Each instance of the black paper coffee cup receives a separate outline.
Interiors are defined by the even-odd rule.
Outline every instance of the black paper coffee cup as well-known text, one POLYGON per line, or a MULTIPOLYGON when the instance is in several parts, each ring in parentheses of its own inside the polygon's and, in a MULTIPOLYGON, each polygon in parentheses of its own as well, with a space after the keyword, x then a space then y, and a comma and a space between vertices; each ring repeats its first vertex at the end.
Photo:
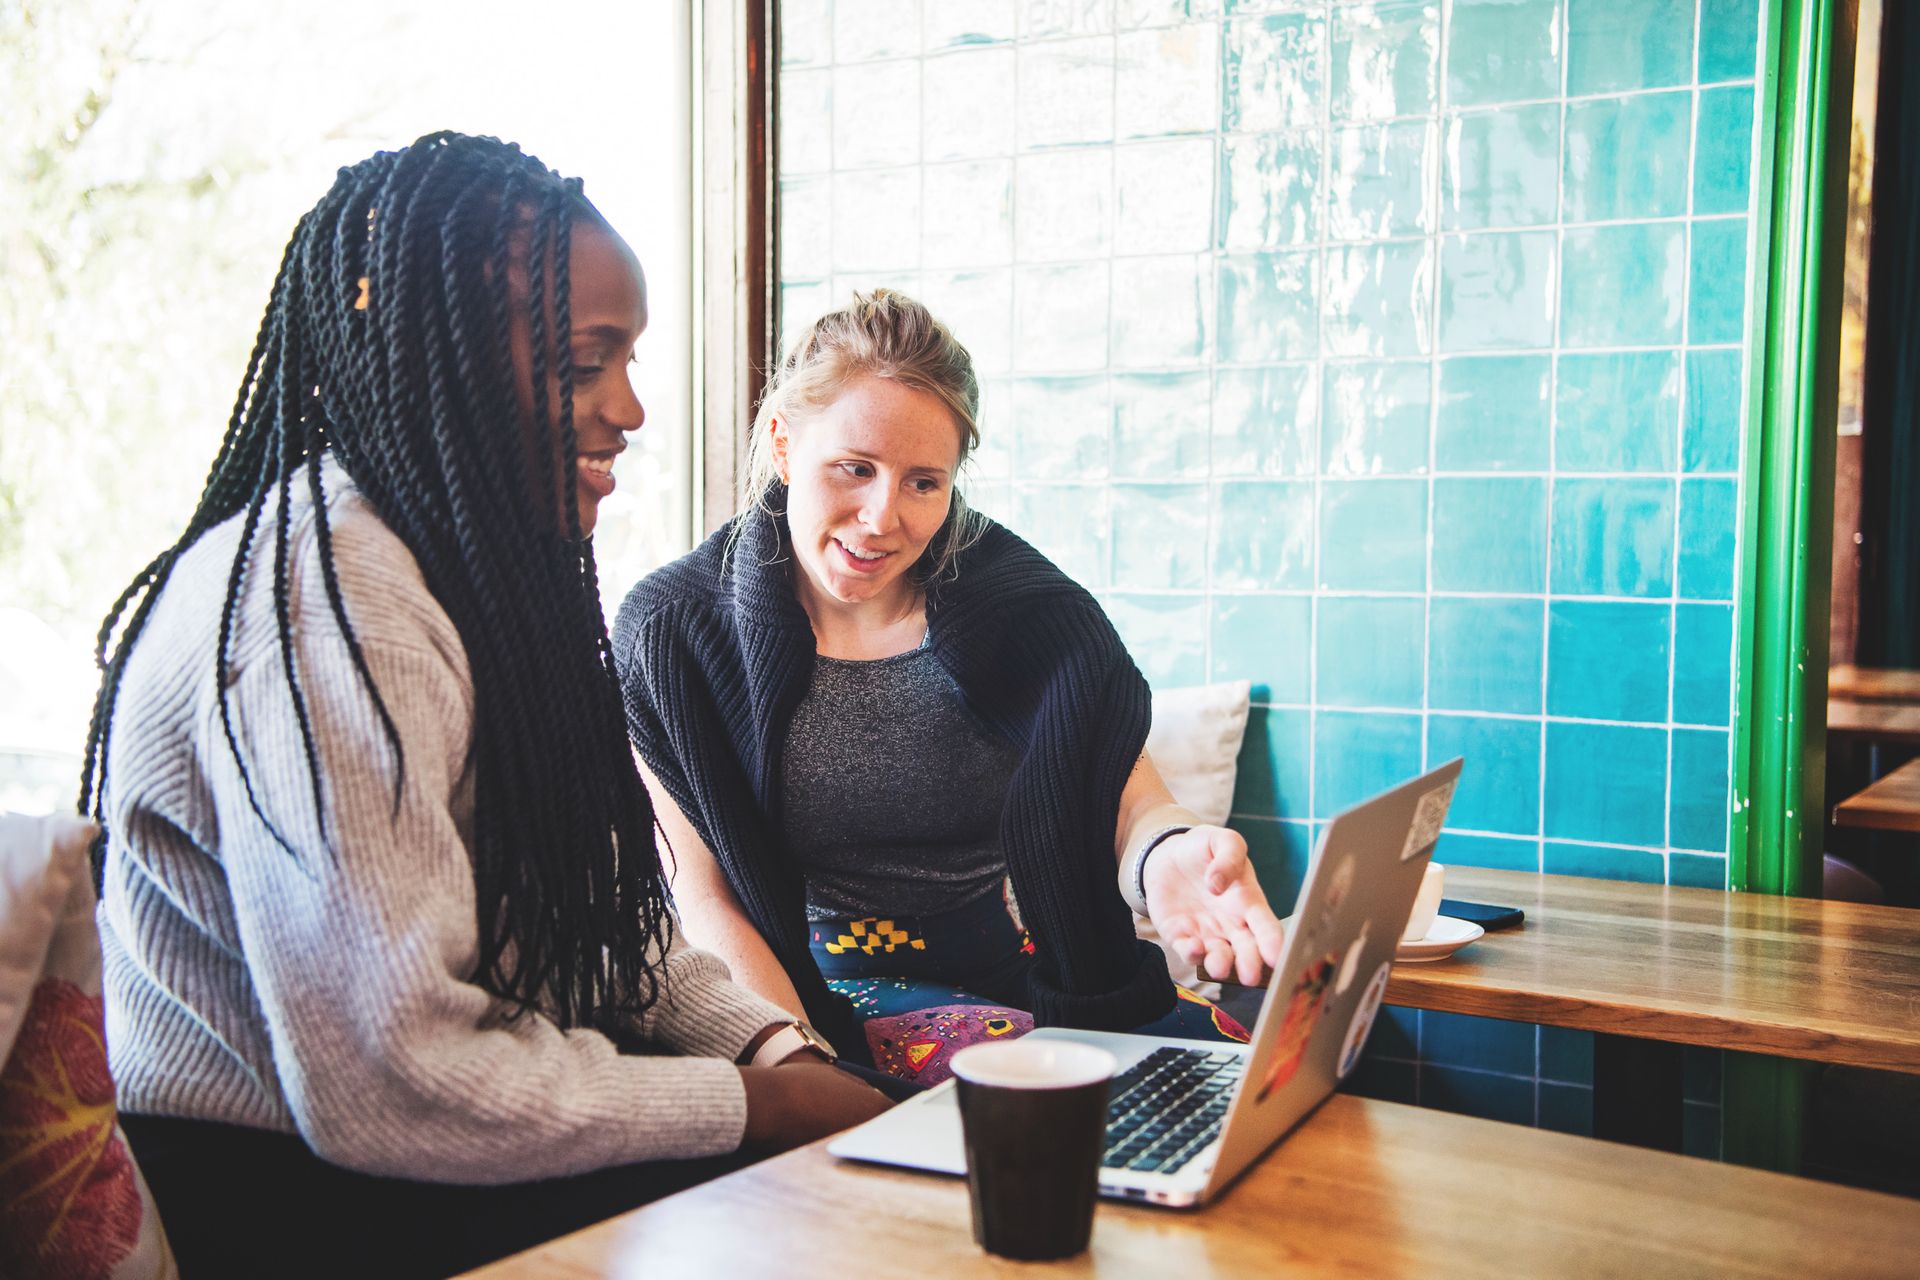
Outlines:
POLYGON ((1015 1259, 1039 1260, 1069 1257, 1086 1250, 1090 1237, 1106 1123, 1108 1086, 1118 1063, 1108 1051, 1067 1040, 1021 1040, 968 1046, 951 1059, 963 1125, 975 1241, 988 1252, 1015 1259))

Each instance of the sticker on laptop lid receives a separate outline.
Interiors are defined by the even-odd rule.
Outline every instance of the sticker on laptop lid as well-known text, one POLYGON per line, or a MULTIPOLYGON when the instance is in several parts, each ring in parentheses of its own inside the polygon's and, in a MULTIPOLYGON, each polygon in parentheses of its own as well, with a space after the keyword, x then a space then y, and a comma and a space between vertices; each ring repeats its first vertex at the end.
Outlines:
POLYGON ((1441 832, 1455 786, 1452 780, 1428 791, 1420 797, 1400 860, 1404 862, 1424 852, 1436 842, 1441 832))
POLYGON ((1271 1093, 1291 1080, 1304 1060, 1315 1026, 1326 1003, 1330 987, 1341 959, 1339 953, 1329 953, 1305 967, 1289 999, 1275 1049, 1275 1055, 1269 1075, 1256 1094, 1255 1103, 1264 1102, 1271 1093))

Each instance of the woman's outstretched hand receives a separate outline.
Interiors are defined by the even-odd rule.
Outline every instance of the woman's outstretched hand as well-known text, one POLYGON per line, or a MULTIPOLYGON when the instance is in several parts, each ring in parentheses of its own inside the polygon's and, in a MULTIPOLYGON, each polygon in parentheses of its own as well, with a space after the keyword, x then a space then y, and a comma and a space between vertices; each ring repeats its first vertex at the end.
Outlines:
POLYGON ((1167 838, 1147 858, 1145 878, 1146 899, 1155 928, 1175 951, 1197 965, 1203 977, 1255 986, 1263 981, 1281 956, 1283 930, 1258 883, 1242 836, 1224 827, 1201 825, 1167 838))

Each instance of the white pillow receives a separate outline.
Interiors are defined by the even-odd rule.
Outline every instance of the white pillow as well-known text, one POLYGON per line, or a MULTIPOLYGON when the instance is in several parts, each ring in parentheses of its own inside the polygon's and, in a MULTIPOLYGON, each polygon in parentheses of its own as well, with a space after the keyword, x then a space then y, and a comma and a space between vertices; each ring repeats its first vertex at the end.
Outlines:
MULTIPOLYGON (((1146 748, 1176 801, 1194 812, 1205 824, 1225 825, 1230 812, 1236 777, 1236 764, 1248 722, 1251 681, 1242 681, 1198 687, 1153 691, 1152 724, 1146 748)), ((1200 981, 1196 966, 1166 945, 1148 919, 1136 915, 1137 935, 1162 947, 1175 982, 1204 997, 1217 1000, 1222 990, 1219 983, 1200 981)))
POLYGON ((1245 681, 1152 692, 1152 726, 1145 746, 1176 801, 1212 825, 1223 825, 1229 816, 1235 783, 1236 765, 1249 715, 1251 681, 1245 681))

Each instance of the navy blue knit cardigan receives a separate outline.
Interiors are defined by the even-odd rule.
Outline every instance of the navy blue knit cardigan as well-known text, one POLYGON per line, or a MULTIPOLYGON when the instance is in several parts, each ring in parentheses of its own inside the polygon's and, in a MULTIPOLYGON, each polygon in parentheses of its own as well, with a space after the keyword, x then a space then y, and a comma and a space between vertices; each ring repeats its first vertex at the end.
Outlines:
MULTIPOLYGON (((1036 946, 1027 1004, 1037 1023, 1124 1031, 1155 1019, 1173 1007, 1173 987, 1161 951, 1136 939, 1131 912, 1116 891, 1113 840, 1121 792, 1143 748, 1150 722, 1149 688, 1093 597, 1018 536, 996 524, 960 559, 958 575, 928 595, 929 646, 976 716, 1022 751, 1001 814, 1001 840, 1021 912, 1036 946)), ((810 622, 795 593, 784 519, 750 508, 729 551, 729 526, 633 587, 617 616, 613 640, 630 733, 640 754, 713 852, 747 915, 794 982, 812 1023, 844 1050, 865 1056, 848 1004, 827 988, 811 956, 802 875, 786 852, 780 816, 781 752, 793 712, 808 688, 817 651, 810 622)))

